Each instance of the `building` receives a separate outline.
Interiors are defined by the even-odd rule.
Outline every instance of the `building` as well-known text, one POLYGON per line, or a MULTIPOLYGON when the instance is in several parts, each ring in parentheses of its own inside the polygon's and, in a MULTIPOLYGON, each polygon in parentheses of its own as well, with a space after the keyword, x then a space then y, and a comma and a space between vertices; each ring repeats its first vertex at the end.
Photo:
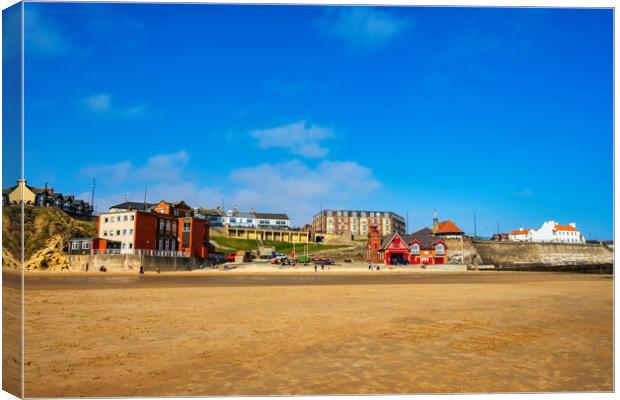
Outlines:
POLYGON ((19 179, 16 185, 9 188, 3 189, 3 206, 21 203, 23 194, 23 204, 41 207, 53 207, 61 210, 73 216, 80 217, 91 217, 93 211, 91 205, 83 200, 77 199, 71 194, 64 195, 61 193, 54 192, 54 188, 49 188, 46 183, 45 188, 37 188, 27 185, 25 180, 19 179))
POLYGON ((167 256, 182 256, 201 257, 206 258, 208 254, 209 239, 208 222, 202 219, 187 217, 179 218, 171 215, 152 212, 136 211, 119 212, 117 211, 99 215, 99 222, 98 237, 105 240, 120 242, 120 253, 134 253, 139 250, 144 254, 167 256))
POLYGON ((576 227, 576 223, 572 222, 567 225, 561 225, 551 219, 550 221, 545 221, 540 229, 525 229, 521 227, 517 230, 513 230, 510 235, 510 241, 541 242, 564 243, 586 243, 585 239, 576 227))
POLYGON ((372 227, 368 237, 367 252, 367 257, 368 261, 373 263, 382 262, 388 265, 407 264, 444 264, 447 262, 446 247, 445 241, 441 238, 434 235, 432 229, 428 228, 424 228, 410 235, 403 235, 396 233, 383 236, 379 247, 377 250, 378 228, 372 227))
POLYGON ((317 233, 341 235, 345 234, 360 235, 368 235, 371 226, 377 226, 381 235, 385 235, 393 233, 405 234, 406 226, 404 218, 397 214, 392 212, 380 211, 339 210, 323 210, 314 216, 312 224, 313 232, 317 233))
POLYGON ((151 207, 151 210, 157 213, 165 214, 180 217, 189 217, 193 216, 194 212, 192 208, 182 201, 174 202, 167 202, 163 200, 151 207))
POLYGON ((97 252, 106 251, 110 253, 116 252, 120 254, 121 246, 121 242, 102 239, 100 238, 74 238, 69 241, 67 252, 72 255, 82 255, 93 254, 97 252))
POLYGON ((207 220, 199 218, 187 217, 183 217, 178 219, 178 230, 178 250, 185 253, 188 253, 190 257, 208 258, 209 238, 209 225, 207 220))
POLYGON ((116 205, 114 205, 109 208, 109 212, 117 212, 138 211, 149 211, 152 207, 156 205, 156 204, 144 202, 138 202, 126 201, 116 205))
POLYGON ((288 230, 290 227, 290 219, 286 214, 280 213, 267 213, 257 212, 252 209, 247 212, 242 212, 235 207, 231 210, 226 211, 222 217, 222 224, 225 226, 240 228, 251 228, 271 230, 288 230))
POLYGON ((199 218, 206 219, 211 227, 216 226, 223 226, 222 215, 222 211, 219 206, 215 209, 201 208, 194 208, 194 217, 199 218))
POLYGON ((448 238, 456 238, 460 237, 464 235, 464 233, 453 221, 449 220, 439 222, 436 211, 434 212, 433 219, 433 223, 432 234, 439 237, 448 238))
POLYGON ((256 220, 256 228, 261 229, 270 229, 285 230, 289 229, 290 225, 290 221, 289 217, 285 214, 281 213, 266 213, 254 212, 256 220))
POLYGON ((492 236, 490 239, 492 241, 509 241, 509 234, 507 233, 497 233, 493 235, 492 236))
POLYGON ((525 229, 521 226, 518 230, 514 230, 510 232, 509 239, 511 241, 531 241, 531 238, 530 233, 531 229, 525 229))

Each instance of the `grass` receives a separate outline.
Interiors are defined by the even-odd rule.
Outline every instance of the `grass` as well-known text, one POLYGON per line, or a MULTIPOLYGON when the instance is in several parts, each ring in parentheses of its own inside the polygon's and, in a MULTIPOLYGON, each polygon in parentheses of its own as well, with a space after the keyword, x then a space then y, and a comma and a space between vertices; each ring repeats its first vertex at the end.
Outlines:
MULTIPOLYGON (((220 247, 229 247, 238 250, 258 250, 258 240, 251 240, 214 236, 210 238, 220 247)), ((294 247, 293 243, 289 243, 277 241, 270 241, 263 241, 263 245, 267 247, 274 247, 276 252, 285 253, 290 253, 294 247)), ((334 249, 348 247, 347 245, 336 245, 313 243, 308 243, 308 252, 310 253, 321 250, 334 249)), ((305 251, 305 244, 295 244, 295 250, 300 254, 305 251)), ((217 249, 223 252, 229 252, 230 250, 223 248, 217 249)))

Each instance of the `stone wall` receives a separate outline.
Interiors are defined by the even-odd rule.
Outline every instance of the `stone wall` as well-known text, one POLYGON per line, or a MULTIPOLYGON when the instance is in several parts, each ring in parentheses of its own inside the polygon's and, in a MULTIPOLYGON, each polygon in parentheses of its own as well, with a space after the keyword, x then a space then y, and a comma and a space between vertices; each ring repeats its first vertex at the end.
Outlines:
POLYGON ((483 264, 492 264, 498 267, 507 267, 511 265, 518 265, 523 266, 528 264, 544 266, 596 265, 613 263, 613 251, 606 246, 598 244, 579 244, 545 243, 507 242, 481 241, 472 241, 473 245, 476 249, 483 264))
POLYGON ((465 236, 463 239, 457 238, 447 238, 443 239, 446 244, 446 253, 448 258, 447 263, 452 264, 460 264, 479 265, 483 263, 483 262, 477 248, 473 243, 471 238, 465 236))
POLYGON ((139 272, 140 265, 144 266, 146 272, 158 270, 162 272, 173 271, 187 271, 196 269, 202 264, 207 262, 199 258, 181 257, 165 257, 149 256, 127 255, 71 255, 69 258, 69 269, 73 271, 89 271, 98 272, 103 265, 108 272, 139 272))

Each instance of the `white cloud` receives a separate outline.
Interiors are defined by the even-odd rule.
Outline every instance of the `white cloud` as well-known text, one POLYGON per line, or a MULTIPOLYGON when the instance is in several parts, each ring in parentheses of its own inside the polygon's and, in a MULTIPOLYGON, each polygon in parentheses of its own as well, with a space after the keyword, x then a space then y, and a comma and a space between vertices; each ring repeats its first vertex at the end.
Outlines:
POLYGON ((231 181, 238 187, 231 197, 235 204, 267 211, 278 211, 287 212, 296 224, 309 223, 322 204, 340 204, 345 205, 347 201, 358 196, 363 196, 380 187, 380 183, 374 178, 371 170, 352 161, 323 161, 313 168, 297 160, 287 162, 274 164, 265 164, 233 170, 230 174, 231 181))
POLYGON ((25 29, 25 44, 26 50, 41 55, 53 55, 65 53, 71 48, 68 40, 61 32, 60 28, 56 25, 54 21, 49 18, 42 16, 40 12, 30 4, 25 9, 24 17, 25 21, 24 25, 25 29))
POLYGON ((321 29, 328 35, 338 38, 352 51, 373 51, 385 45, 390 41, 394 39, 408 28, 410 24, 410 19, 406 17, 400 18, 395 17, 392 13, 377 8, 362 6, 355 7, 343 7, 329 13, 324 17, 317 21, 321 29))
POLYGON ((268 129, 255 130, 249 133, 251 136, 258 140, 258 143, 261 148, 285 148, 295 154, 311 158, 323 157, 328 154, 328 149, 321 146, 320 142, 333 136, 331 129, 306 124, 304 120, 287 125, 268 129))
MULTIPOLYGON (((143 201, 145 186, 147 189, 147 201, 154 202, 161 200, 175 201, 182 200, 195 207, 216 207, 224 198, 226 207, 237 205, 242 209, 253 207, 259 211, 287 213, 297 225, 310 222, 313 214, 323 205, 346 207, 348 201, 368 194, 380 187, 371 170, 352 161, 322 161, 315 166, 311 166, 299 160, 295 160, 279 163, 267 163, 233 170, 224 178, 214 183, 203 184, 197 173, 190 168, 190 155, 185 150, 152 156, 144 164, 136 166, 130 161, 82 168, 80 174, 84 177, 97 179, 97 190, 95 202, 98 211, 106 211, 110 206, 124 201, 126 195, 129 201, 143 201)), ((90 198, 90 193, 85 193, 82 198, 90 198)))
POLYGON ((85 105, 90 109, 96 111, 108 111, 111 107, 111 96, 108 94, 97 94, 99 95, 94 95, 87 97, 84 101, 85 105))
POLYGON ((142 115, 148 110, 148 106, 142 104, 126 106, 118 106, 114 104, 112 95, 105 93, 101 93, 99 94, 94 94, 85 98, 83 102, 86 108, 91 111, 101 113, 105 113, 111 115, 116 115, 127 116, 129 117, 142 115))

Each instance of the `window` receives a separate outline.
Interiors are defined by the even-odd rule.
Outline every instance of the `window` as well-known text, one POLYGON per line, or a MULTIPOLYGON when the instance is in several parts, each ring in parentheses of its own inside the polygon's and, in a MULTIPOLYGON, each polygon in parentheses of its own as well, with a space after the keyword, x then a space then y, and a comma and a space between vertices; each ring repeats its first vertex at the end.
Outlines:
POLYGON ((415 243, 410 247, 410 253, 413 254, 419 254, 420 252, 420 248, 419 244, 415 243))
POLYGON ((158 245, 157 249, 162 249, 163 247, 163 239, 159 239, 158 241, 158 245))
POLYGON ((134 221, 134 215, 132 215, 134 214, 130 215, 130 221, 134 221))
POLYGON ((435 253, 438 255, 443 255, 445 250, 444 245, 442 244, 437 244, 435 247, 435 253))
POLYGON ((114 231, 112 230, 110 230, 110 236, 114 236, 114 231))
POLYGON ((129 243, 129 249, 132 249, 132 243, 129 243))
POLYGON ((74 241, 72 244, 72 249, 74 250, 78 250, 80 246, 80 242, 78 241, 74 241))
POLYGON ((104 218, 104 222, 107 223, 108 222, 108 218, 106 218, 108 217, 104 218))
POLYGON ((161 220, 160 218, 159 223, 160 232, 164 230, 164 224, 165 224, 164 220, 161 220))
POLYGON ((90 248, 90 243, 89 241, 86 241, 82 242, 82 249, 86 249, 86 250, 90 248))
POLYGON ((171 228, 171 224, 169 220, 167 221, 166 222, 166 231, 169 232, 170 232, 171 228))
POLYGON ((123 221, 127 221, 128 220, 128 216, 126 215, 124 215, 123 220, 123 221))
POLYGON ((121 233, 120 232, 122 231, 118 230, 116 232, 117 237, 118 235, 119 237, 121 233))
POLYGON ((188 221, 184 221, 183 224, 183 232, 189 232, 190 230, 190 222, 188 221))
POLYGON ((172 231, 175 232, 177 231, 177 223, 178 222, 174 221, 172 223, 172 231))
POLYGON ((106 232, 104 229, 103 234, 104 237, 107 236, 107 230, 106 232))
POLYGON ((123 235, 127 235, 127 229, 123 229, 123 235))
POLYGON ((133 235, 134 230, 132 229, 130 229, 129 232, 130 235, 133 235))
POLYGON ((126 247, 126 243, 122 243, 122 249, 125 249, 126 247))

